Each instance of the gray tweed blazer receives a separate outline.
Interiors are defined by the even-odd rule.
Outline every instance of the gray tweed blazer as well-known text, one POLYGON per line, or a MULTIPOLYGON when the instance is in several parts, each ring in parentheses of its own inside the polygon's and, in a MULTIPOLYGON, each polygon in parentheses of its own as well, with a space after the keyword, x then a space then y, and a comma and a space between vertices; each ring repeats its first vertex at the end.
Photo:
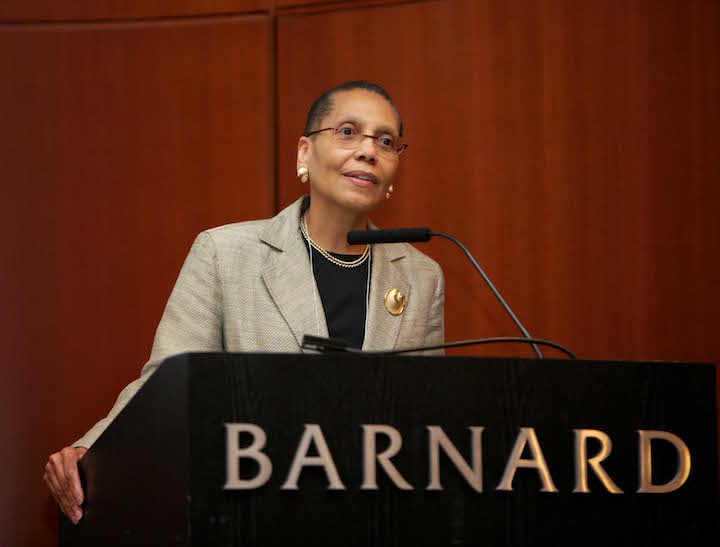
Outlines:
MULTIPOLYGON (((149 360, 142 369, 141 376, 122 391, 111 411, 80 439, 73 446, 90 447, 165 358, 182 352, 301 352, 303 334, 328 335, 322 303, 317 292, 317 320, 313 296, 314 281, 310 269, 308 253, 299 228, 302 203, 306 195, 270 219, 237 223, 207 230, 198 235, 185 261, 158 326, 149 360)), ((408 244, 389 244, 373 246, 369 303, 364 350, 400 349, 442 343, 444 339, 444 280, 441 268, 436 262, 408 244), (406 308, 400 316, 392 316, 385 307, 384 296, 390 288, 400 289, 406 296, 406 308)))

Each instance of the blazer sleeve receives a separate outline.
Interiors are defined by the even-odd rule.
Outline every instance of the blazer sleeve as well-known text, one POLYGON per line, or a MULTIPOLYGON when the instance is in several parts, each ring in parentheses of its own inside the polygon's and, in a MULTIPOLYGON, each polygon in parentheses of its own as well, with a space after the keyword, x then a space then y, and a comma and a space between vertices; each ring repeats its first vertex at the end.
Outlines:
POLYGON ((89 448, 128 403, 157 368, 164 359, 173 355, 186 352, 215 352, 223 350, 222 286, 218 273, 217 254, 214 242, 210 232, 203 232, 196 238, 184 263, 166 306, 155 335, 150 357, 142 369, 140 377, 131 383, 122 390, 108 415, 95 424, 84 436, 76 441, 72 446, 89 448))

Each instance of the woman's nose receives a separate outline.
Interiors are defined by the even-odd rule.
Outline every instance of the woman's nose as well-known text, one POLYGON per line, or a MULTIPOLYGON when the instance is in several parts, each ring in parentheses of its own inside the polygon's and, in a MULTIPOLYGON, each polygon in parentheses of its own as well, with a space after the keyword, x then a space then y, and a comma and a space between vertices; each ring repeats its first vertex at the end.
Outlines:
POLYGON ((376 160, 377 148, 376 150, 375 140, 371 137, 365 136, 358 145, 356 152, 356 158, 361 159, 374 163, 376 160))

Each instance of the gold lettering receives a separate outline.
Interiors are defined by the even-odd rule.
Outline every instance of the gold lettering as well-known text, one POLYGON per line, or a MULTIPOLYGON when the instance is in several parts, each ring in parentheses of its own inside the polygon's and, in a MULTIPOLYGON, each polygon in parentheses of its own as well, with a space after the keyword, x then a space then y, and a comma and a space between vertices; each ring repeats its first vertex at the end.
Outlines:
POLYGON ((396 429, 388 425, 362 424, 363 434, 363 480, 361 490, 378 490, 376 478, 376 460, 380 465, 387 475, 397 487, 403 490, 413 490, 413 486, 405 480, 391 461, 392 457, 396 455, 402 446, 402 437, 396 429), (380 433, 390 438, 390 444, 386 450, 378 455, 376 451, 376 437, 380 433))
POLYGON ((270 459, 262 450, 266 443, 266 435, 263 429, 256 425, 247 423, 225 423, 226 435, 226 482, 223 488, 227 490, 238 490, 255 489, 264 485, 270 478, 272 471, 272 463, 270 459), (240 479, 240 459, 253 459, 258 464, 259 470, 256 476, 249 480, 240 479), (252 437, 252 443, 247 448, 238 448, 239 433, 249 433, 252 437))
POLYGON ((482 464, 481 435, 484 427, 470 426, 472 437, 472 470, 470 467, 440 427, 436 426, 426 426, 429 434, 430 468, 430 481, 426 490, 443 490, 440 482, 439 461, 439 448, 442 447, 445 453, 472 488, 478 492, 482 492, 482 464))
POLYGON ((295 454, 286 480, 280 489, 285 490, 298 490, 298 480, 303 467, 308 466, 319 466, 323 468, 328 479, 328 490, 345 490, 346 488, 341 481, 338 472, 327 444, 319 424, 305 424, 305 430, 295 454), (314 444, 319 456, 308 456, 308 452, 311 444, 314 444))
POLYGON ((548 468, 533 428, 524 427, 521 428, 512 451, 505 468, 501 481, 496 490, 512 491, 512 483, 517 467, 537 469, 543 486, 540 491, 547 492, 556 492, 558 491, 553 482, 548 468), (527 443, 532 454, 532 459, 523 459, 521 456, 527 443))
POLYGON ((575 484, 574 493, 589 493, 587 470, 588 463, 605 488, 611 493, 615 494, 619 494, 623 493, 612 480, 600 464, 607 458, 612 449, 612 442, 608 435, 602 431, 590 429, 574 429, 575 443, 575 484), (601 448, 600 453, 588 459, 587 456, 587 438, 593 438, 599 440, 601 444, 601 448))
POLYGON ((691 467, 691 457, 689 449, 682 439, 672 433, 664 431, 638 430, 639 435, 640 485, 637 492, 642 493, 667 493, 678 489, 685 483, 689 475, 691 467), (674 447, 678 456, 678 465, 675 476, 669 482, 659 485, 652 484, 652 464, 651 441, 655 439, 661 439, 671 443, 674 447))

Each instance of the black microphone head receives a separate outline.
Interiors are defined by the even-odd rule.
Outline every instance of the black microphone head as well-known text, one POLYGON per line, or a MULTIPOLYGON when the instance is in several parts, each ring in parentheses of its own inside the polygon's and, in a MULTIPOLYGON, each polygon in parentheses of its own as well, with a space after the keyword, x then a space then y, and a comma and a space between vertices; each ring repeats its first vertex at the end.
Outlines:
POLYGON ((383 230, 361 230, 348 232, 347 237, 347 242, 352 245, 357 244, 376 244, 406 242, 428 242, 431 236, 431 230, 425 226, 421 228, 406 228, 383 230))

